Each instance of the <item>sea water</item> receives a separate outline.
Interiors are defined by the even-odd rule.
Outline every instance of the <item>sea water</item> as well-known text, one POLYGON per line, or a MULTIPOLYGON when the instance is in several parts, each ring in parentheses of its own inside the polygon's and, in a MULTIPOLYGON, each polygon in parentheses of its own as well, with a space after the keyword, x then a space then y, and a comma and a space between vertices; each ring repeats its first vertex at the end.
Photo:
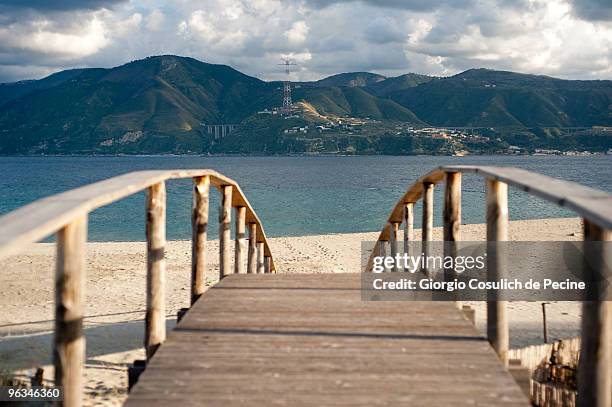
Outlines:
MULTIPOLYGON (((68 157, 0 157, 0 215, 43 197, 131 171, 156 169, 212 168, 230 177, 238 182, 262 221, 267 234, 272 237, 373 231, 380 230, 394 205, 407 188, 420 176, 440 165, 459 164, 514 166, 612 192, 612 156, 480 156, 458 157, 408 156, 298 157, 224 157, 168 156, 68 157)), ((95 211, 90 215, 89 241, 145 241, 144 212, 145 193, 139 193, 95 211)), ((190 239, 191 180, 167 181, 167 239, 190 239)), ((576 216, 572 212, 510 188, 509 200, 510 216, 512 220, 576 216)), ((466 174, 463 178, 462 201, 462 223, 484 223, 484 180, 478 176, 466 174)), ((209 236, 216 239, 219 198, 216 191, 211 191, 209 236)), ((441 226, 442 188, 436 187, 434 226, 441 226)), ((415 209, 415 227, 420 227, 420 204, 415 209)))

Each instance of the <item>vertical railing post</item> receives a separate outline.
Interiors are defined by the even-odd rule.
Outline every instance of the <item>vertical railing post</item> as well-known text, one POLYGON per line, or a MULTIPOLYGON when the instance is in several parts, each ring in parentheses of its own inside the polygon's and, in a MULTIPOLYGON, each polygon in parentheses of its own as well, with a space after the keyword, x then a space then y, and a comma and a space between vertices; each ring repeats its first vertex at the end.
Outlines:
MULTIPOLYGON (((423 201, 422 224, 422 249, 423 253, 426 258, 430 253, 430 243, 433 239, 432 235, 433 233, 433 206, 434 188, 434 184, 430 182, 423 182, 423 201)), ((423 272, 429 275, 430 269, 429 271, 426 266, 423 272)))
MULTIPOLYGON (((461 240, 461 173, 457 172, 447 172, 446 176, 444 200, 443 229, 444 256, 456 257, 458 249, 457 242, 461 240)), ((449 281, 455 278, 456 274, 454 269, 445 270, 445 279, 449 281)), ((461 307, 460 301, 456 301, 456 306, 461 307)))
POLYGON ((191 305, 201 296, 205 289, 206 253, 208 216, 209 212, 209 193, 210 179, 208 176, 194 178, 194 183, 192 213, 192 266, 191 289, 191 305))
POLYGON ((456 242, 461 240, 461 173, 457 172, 448 172, 446 175, 445 191, 444 210, 444 224, 443 233, 445 242, 456 242))
POLYGON ((413 241, 414 217, 414 203, 409 202, 404 204, 404 211, 403 215, 404 219, 404 253, 409 254, 410 250, 410 242, 413 241))
POLYGON ((264 256, 264 273, 268 274, 271 273, 271 257, 269 256, 264 256))
POLYGON ((231 273, 231 257, 230 252, 231 230, 232 193, 232 185, 225 185, 221 187, 221 205, 219 213, 219 249, 220 259, 219 263, 220 271, 220 280, 231 273))
POLYGON ((249 236, 248 259, 248 263, 247 272, 251 274, 253 273, 257 273, 257 223, 249 223, 249 236))
POLYGON ((164 181, 149 187, 147 195, 146 216, 147 258, 147 287, 145 329, 145 348, 147 359, 150 359, 166 337, 165 314, 165 295, 164 291, 165 277, 165 255, 166 233, 166 193, 164 181))
POLYGON ((246 272, 246 263, 245 259, 246 253, 246 212, 247 208, 243 206, 236 207, 235 239, 235 248, 234 271, 237 274, 242 274, 246 272))
MULTIPOLYGON (((378 245, 379 256, 384 258, 385 257, 389 255, 390 251, 390 245, 388 240, 381 240, 383 239, 379 240, 379 247, 378 245)), ((383 272, 387 272, 391 271, 385 266, 384 265, 386 263, 383 263, 383 272)))
MULTIPOLYGON (((497 242, 504 242, 508 240, 508 224, 509 220, 507 184, 496 180, 486 180, 486 204, 487 236, 488 245, 487 268, 489 281, 499 281, 505 276, 507 266, 506 251, 504 246, 495 244, 497 242)), ((508 362, 509 333, 506 312, 506 301, 499 301, 497 291, 493 290, 488 294, 487 307, 487 335, 488 339, 503 363, 507 366, 508 362)))
POLYGON ((584 219, 584 255, 588 262, 585 266, 588 274, 584 276, 587 282, 588 296, 583 302, 582 317, 581 350, 578 371, 578 392, 577 407, 608 407, 612 405, 612 301, 605 301, 606 296, 604 284, 606 273, 610 272, 606 263, 611 256, 609 243, 612 239, 612 232, 602 228, 584 219))
MULTIPOLYGON (((390 245, 390 253, 391 257, 395 258, 398 253, 399 248, 398 247, 398 243, 399 231, 400 223, 396 222, 391 222, 389 226, 389 230, 390 235, 389 239, 390 245)), ((399 271, 397 266, 397 262, 394 262, 392 269, 393 273, 399 271)))
POLYGON ((55 287, 55 328, 53 357, 55 370, 55 386, 64 386, 63 407, 82 406, 83 372, 85 356, 85 339, 83 335, 84 295, 84 288, 86 261, 85 262, 87 234, 87 215, 83 215, 60 229, 57 235, 57 249, 55 287))
POLYGON ((265 250, 264 243, 262 242, 258 242, 257 247, 258 247, 257 256, 257 273, 264 273, 265 270, 264 265, 264 258, 265 250))

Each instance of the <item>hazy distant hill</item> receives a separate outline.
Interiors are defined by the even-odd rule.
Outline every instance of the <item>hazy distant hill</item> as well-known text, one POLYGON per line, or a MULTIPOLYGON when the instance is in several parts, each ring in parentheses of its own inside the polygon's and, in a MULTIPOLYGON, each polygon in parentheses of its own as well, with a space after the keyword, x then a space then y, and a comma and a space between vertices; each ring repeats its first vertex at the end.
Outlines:
MULTIPOLYGON (((81 153, 174 153, 207 151, 216 142, 205 135, 202 124, 240 123, 253 118, 257 111, 281 104, 281 82, 263 82, 227 66, 209 64, 190 58, 171 56, 155 56, 110 69, 78 69, 59 72, 41 80, 0 85, 0 154, 81 153)), ((423 124, 463 126, 573 126, 612 125, 612 81, 567 81, 547 77, 479 69, 446 78, 409 74, 390 78, 365 72, 339 74, 314 82, 301 83, 293 92, 294 101, 305 100, 314 115, 349 116, 423 124)))
POLYGON ((612 124, 612 81, 576 81, 562 80, 549 77, 483 69, 473 69, 451 77, 432 80, 410 88, 389 92, 388 96, 400 104, 410 109, 422 120, 434 125, 473 126, 523 126, 532 127, 539 126, 554 127, 608 125, 612 124))
POLYGON ((306 85, 321 87, 360 87, 372 94, 378 96, 386 96, 393 92, 411 88, 430 81, 435 78, 430 76, 411 73, 406 74, 395 77, 387 77, 377 74, 365 72, 353 72, 349 73, 344 73, 333 75, 317 81, 303 83, 306 85))
POLYGON ((313 83, 317 86, 329 87, 333 86, 342 87, 361 87, 373 85, 383 81, 387 78, 381 75, 365 72, 354 72, 350 73, 343 73, 330 76, 313 83))
POLYGON ((0 105, 17 98, 37 90, 49 88, 71 79, 79 75, 84 69, 72 69, 55 73, 40 80, 25 80, 13 83, 0 83, 0 105))
POLYGON ((386 78, 382 81, 377 82, 366 87, 366 90, 375 95, 382 96, 387 96, 392 93, 412 88, 435 79, 434 77, 412 73, 408 73, 400 76, 386 78))

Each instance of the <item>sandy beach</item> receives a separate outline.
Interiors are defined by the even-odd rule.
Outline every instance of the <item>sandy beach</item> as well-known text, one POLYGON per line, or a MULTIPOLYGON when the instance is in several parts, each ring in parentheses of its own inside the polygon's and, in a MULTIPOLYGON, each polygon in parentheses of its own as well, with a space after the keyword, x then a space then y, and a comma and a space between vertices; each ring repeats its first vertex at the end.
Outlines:
MULTIPOLYGON (((142 346, 144 328, 145 286, 145 242, 88 243, 88 271, 86 285, 86 313, 85 324, 87 340, 86 379, 86 405, 120 405, 125 398, 127 383, 126 366, 135 359, 144 357, 142 346)), ((55 258, 55 244, 39 243, 23 248, 21 253, 0 261, 0 306, 3 311, 0 315, 0 371, 17 373, 24 376, 38 366, 45 367, 45 379, 52 379, 51 350, 53 320, 53 274, 55 258)), ((379 233, 357 233, 317 236, 271 238, 270 243, 277 269, 281 273, 340 273, 360 271, 361 241, 374 241, 379 233)), ((177 309, 188 306, 191 248, 189 241, 170 241, 167 246, 167 284, 166 301, 169 329, 174 325, 177 309)), ((510 240, 556 240, 569 241, 582 239, 581 219, 548 219, 510 222, 510 240)), ((542 319, 540 303, 515 302, 509 304, 509 312, 511 347, 542 343, 542 319)), ((547 306, 550 339, 578 336, 581 304, 576 302, 558 302, 547 306)), ((209 264, 207 280, 210 286, 218 279, 218 241, 210 241, 208 260, 209 264)), ((463 240, 484 240, 485 225, 463 225, 462 230, 463 240)), ((477 327, 484 332, 484 306, 480 303, 472 303, 476 310, 477 327)), ((441 227, 434 230, 434 240, 441 240, 441 227)), ((416 230, 415 238, 420 238, 420 231, 416 230)))

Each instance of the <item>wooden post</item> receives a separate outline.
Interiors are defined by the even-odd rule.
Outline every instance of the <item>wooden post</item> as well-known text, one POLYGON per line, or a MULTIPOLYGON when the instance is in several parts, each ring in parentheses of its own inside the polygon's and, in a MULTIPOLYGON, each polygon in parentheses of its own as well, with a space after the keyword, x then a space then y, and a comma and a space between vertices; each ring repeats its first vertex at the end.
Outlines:
POLYGON ((461 173, 457 172, 446 173, 444 217, 444 242, 455 242, 461 240, 461 173))
POLYGON ((541 305, 542 309, 543 330, 543 342, 544 344, 548 343, 548 333, 547 324, 546 309, 546 305, 550 303, 543 302, 541 305))
MULTIPOLYGON (((423 185, 423 201, 422 224, 422 248, 424 256, 427 257, 430 253, 430 241, 432 241, 433 225, 433 206, 434 184, 426 181, 423 185)), ((426 274, 430 274, 426 266, 422 271, 426 274)))
POLYGON ((247 273, 257 273, 257 223, 249 223, 249 238, 248 259, 248 264, 247 273))
MULTIPOLYGON (((486 180, 487 242, 503 242, 508 240, 508 221, 509 223, 507 184, 496 180, 486 180)), ((497 301, 497 291, 491 291, 487 303, 487 338, 506 367, 508 362, 509 333, 506 312, 506 301, 497 301)), ((488 276, 489 281, 501 280, 506 274, 507 260, 505 254, 505 246, 489 244, 487 260, 488 276)))
POLYGON ((609 272, 607 262, 611 255, 609 243, 612 239, 612 231, 603 229, 585 219, 584 222, 585 258, 589 259, 585 281, 599 281, 599 284, 587 284, 589 298, 583 302, 582 317, 581 349, 578 372, 578 407, 608 407, 612 405, 612 301, 605 301, 606 295, 603 277, 609 272))
POLYGON ((206 256, 207 234, 207 230, 209 210, 209 190, 210 180, 208 176, 194 178, 193 202, 192 207, 192 264, 191 287, 191 305, 201 296, 205 289, 206 256))
POLYGON ((370 273, 374 272, 374 265, 375 261, 374 258, 379 256, 380 254, 379 248, 380 244, 379 241, 376 241, 373 246, 371 251, 370 256, 366 265, 364 271, 370 273))
POLYGON ((267 274, 271 273, 271 257, 269 256, 264 256, 264 273, 268 273, 267 274))
POLYGON ((165 312, 165 295, 164 291, 165 275, 166 213, 166 193, 164 181, 149 187, 147 195, 146 222, 147 250, 147 285, 145 331, 145 348, 147 359, 150 359, 166 337, 165 312))
POLYGON ((410 250, 409 246, 409 242, 413 241, 414 208, 414 203, 410 202, 404 204, 404 253, 409 254, 410 250))
POLYGON ((235 238, 235 248, 234 271, 237 274, 241 274, 246 273, 246 264, 245 260, 246 254, 246 207, 242 206, 236 208, 235 238))
MULTIPOLYGON (((447 172, 446 177, 444 201, 443 226, 444 256, 456 257, 458 249, 457 242, 461 240, 461 173, 457 172, 447 172)), ((445 271, 445 280, 450 281, 457 277, 453 267, 445 271)), ((455 301, 456 305, 461 309, 462 305, 460 301, 455 301)))
MULTIPOLYGON (((384 258, 385 257, 389 254, 390 250, 389 246, 389 241, 387 240, 380 240, 379 243, 379 256, 384 258)), ((383 262, 383 272, 387 272, 392 271, 386 268, 383 262)))
MULTIPOLYGON (((390 245, 390 254, 394 259, 398 253, 398 239, 400 223, 396 222, 390 222, 390 240, 389 238, 390 245)), ((399 271, 395 261, 391 271, 395 272, 399 271)))
POLYGON ((258 245, 257 262, 257 273, 264 273, 264 250, 265 252, 264 243, 262 242, 258 242, 257 247, 258 245))
POLYGON ((87 215, 83 215, 60 229, 57 235, 57 248, 55 290, 55 328, 53 357, 55 370, 55 386, 63 386, 64 390, 63 406, 69 407, 82 405, 83 373, 85 354, 85 339, 83 335, 84 295, 85 267, 87 232, 87 215))
POLYGON ((221 187, 222 196, 219 214, 219 249, 220 259, 219 263, 220 271, 220 280, 231 273, 231 258, 230 251, 231 229, 232 192, 232 185, 226 185, 221 187))
POLYGON ((433 225, 433 207, 434 185, 433 183, 426 182, 423 186, 423 208, 422 231, 422 241, 432 241, 433 225))

